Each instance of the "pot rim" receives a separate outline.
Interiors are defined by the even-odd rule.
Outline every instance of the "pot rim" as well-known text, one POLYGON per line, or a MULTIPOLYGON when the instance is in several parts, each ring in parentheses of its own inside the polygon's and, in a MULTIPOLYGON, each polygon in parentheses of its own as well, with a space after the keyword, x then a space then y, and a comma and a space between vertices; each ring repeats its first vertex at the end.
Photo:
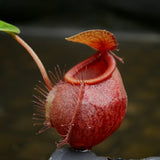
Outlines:
POLYGON ((83 84, 81 83, 88 84, 95 84, 103 81, 110 77, 114 71, 116 67, 116 62, 113 56, 108 52, 100 53, 102 52, 98 52, 96 53, 90 57, 79 63, 69 70, 64 76, 65 81, 66 81, 73 84, 83 84), (77 72, 84 67, 92 63, 98 59, 100 58, 102 57, 105 62, 106 64, 107 62, 107 70, 106 68, 105 72, 98 76, 94 78, 88 79, 78 79, 74 78, 74 74, 75 76, 77 72))

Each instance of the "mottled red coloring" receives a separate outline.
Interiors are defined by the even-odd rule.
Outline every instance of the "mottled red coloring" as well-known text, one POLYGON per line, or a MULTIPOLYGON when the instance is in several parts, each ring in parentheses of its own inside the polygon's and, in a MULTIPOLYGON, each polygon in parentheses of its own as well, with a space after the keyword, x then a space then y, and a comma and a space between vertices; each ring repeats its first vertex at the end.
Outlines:
POLYGON ((66 39, 68 40, 86 44, 99 51, 95 54, 71 68, 64 76, 64 80, 60 80, 57 84, 53 86, 49 93, 45 102, 46 120, 46 124, 50 126, 55 128, 60 135, 64 138, 58 145, 59 147, 65 144, 70 144, 72 147, 80 149, 90 149, 94 146, 101 142, 111 135, 114 131, 118 129, 123 120, 125 116, 127 103, 127 97, 121 77, 119 72, 116 66, 116 62, 113 56, 114 54, 109 51, 117 48, 117 43, 114 35, 107 31, 103 30, 90 30, 76 35, 66 39))

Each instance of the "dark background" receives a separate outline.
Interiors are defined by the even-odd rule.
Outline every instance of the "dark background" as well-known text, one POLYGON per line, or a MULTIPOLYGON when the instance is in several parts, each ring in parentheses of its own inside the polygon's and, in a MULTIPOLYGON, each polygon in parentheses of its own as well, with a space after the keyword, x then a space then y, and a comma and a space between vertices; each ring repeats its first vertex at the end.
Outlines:
MULTIPOLYGON (((124 64, 116 62, 122 76, 128 96, 128 108, 126 116, 120 128, 111 136, 106 140, 92 149, 98 155, 105 156, 109 156, 113 158, 121 157, 126 158, 141 158, 153 156, 160 156, 160 149, 159 145, 160 141, 160 96, 159 92, 160 88, 160 20, 160 0, 83 0, 79 1, 73 0, 47 0, 43 1, 39 0, 0 0, 0 19, 18 26, 21 30, 21 37, 32 46, 42 61, 47 71, 50 70, 54 72, 54 68, 58 63, 63 69, 66 64, 66 71, 75 64, 92 55, 95 51, 86 46, 65 41, 64 38, 88 29, 92 29, 96 28, 109 30, 116 36, 119 46, 120 52, 114 52, 125 60, 124 64)), ((0 129, 0 159, 5 160, 11 159, 20 160, 46 160, 56 149, 56 143, 61 139, 55 130, 51 129, 38 136, 35 135, 38 128, 33 127, 32 114, 35 112, 33 108, 33 94, 37 94, 33 89, 40 79, 42 80, 39 70, 32 59, 25 50, 10 37, 6 34, 0 33, 0 129)))
POLYGON ((66 25, 72 26, 75 25, 81 27, 88 27, 90 26, 110 28, 120 30, 130 30, 137 29, 137 30, 141 29, 141 31, 148 29, 151 30, 155 30, 159 31, 160 27, 160 1, 158 0, 107 0, 83 0, 79 1, 71 0, 44 0, 46 1, 38 0, 0 0, 0 18, 11 23, 28 24, 33 24, 37 23, 44 26, 49 25, 49 26, 66 25))

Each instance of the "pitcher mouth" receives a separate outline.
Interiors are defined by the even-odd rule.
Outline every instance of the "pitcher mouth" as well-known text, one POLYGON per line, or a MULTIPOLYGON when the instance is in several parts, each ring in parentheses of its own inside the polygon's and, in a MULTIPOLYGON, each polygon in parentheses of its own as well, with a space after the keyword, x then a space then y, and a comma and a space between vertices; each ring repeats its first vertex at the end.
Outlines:
POLYGON ((100 82, 110 77, 116 67, 116 62, 114 58, 109 52, 105 52, 103 53, 97 52, 97 53, 83 61, 76 65, 72 68, 64 75, 64 79, 68 82, 74 84, 81 84, 82 82, 86 84, 95 84, 100 82))

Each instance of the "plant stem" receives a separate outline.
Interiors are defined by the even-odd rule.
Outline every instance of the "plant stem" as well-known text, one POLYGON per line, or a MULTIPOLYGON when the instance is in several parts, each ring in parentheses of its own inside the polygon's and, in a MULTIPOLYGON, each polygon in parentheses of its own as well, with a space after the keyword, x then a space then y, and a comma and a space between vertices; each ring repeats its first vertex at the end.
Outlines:
POLYGON ((15 34, 10 34, 13 38, 25 48, 32 57, 37 65, 39 69, 46 84, 49 89, 51 89, 52 85, 50 80, 44 67, 41 61, 37 55, 29 45, 22 39, 17 35, 15 34))
POLYGON ((124 63, 123 59, 122 58, 118 56, 114 53, 111 51, 109 51, 110 54, 117 59, 122 63, 124 63))

